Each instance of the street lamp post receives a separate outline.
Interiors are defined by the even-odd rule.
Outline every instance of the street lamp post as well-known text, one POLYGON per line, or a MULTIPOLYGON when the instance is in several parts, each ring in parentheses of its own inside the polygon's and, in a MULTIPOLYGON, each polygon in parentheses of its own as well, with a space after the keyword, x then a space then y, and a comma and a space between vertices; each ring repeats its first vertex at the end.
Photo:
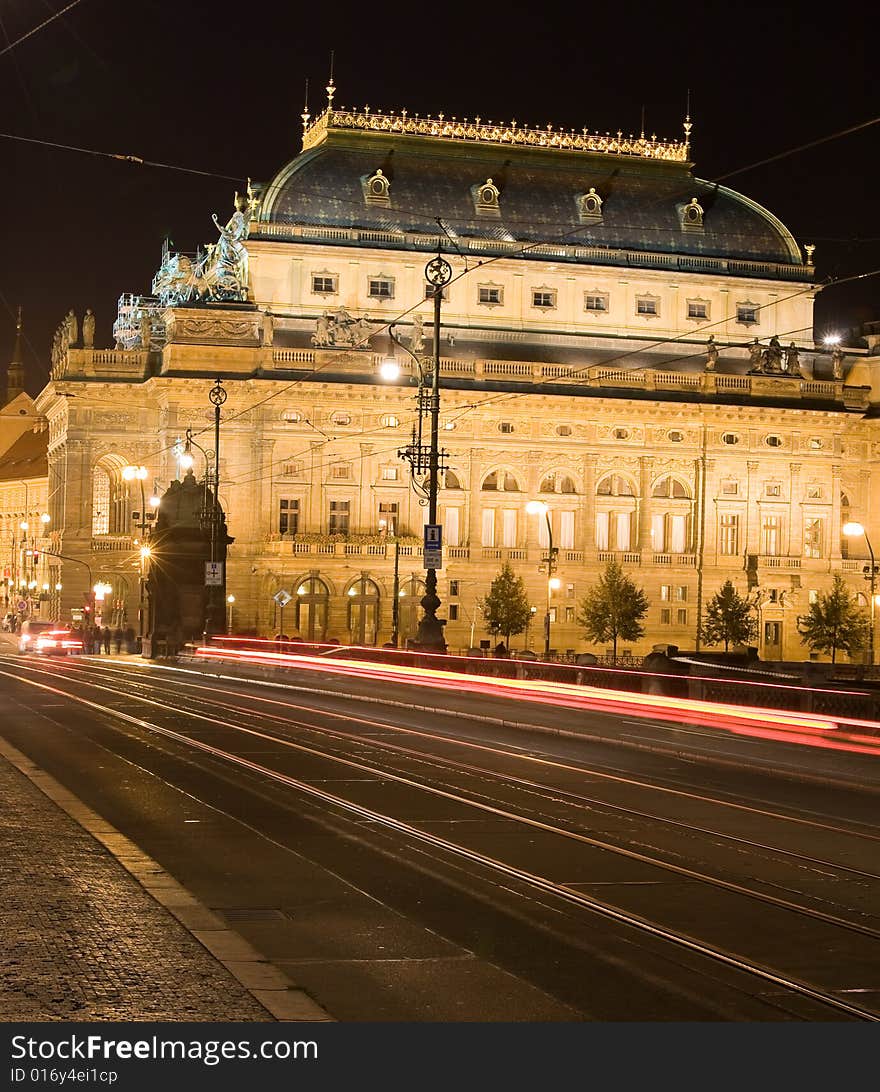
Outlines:
POLYGON ((558 547, 554 547, 553 542, 552 526, 548 506, 542 501, 529 501, 526 507, 527 513, 534 515, 543 515, 545 519, 548 537, 548 549, 546 557, 542 559, 542 563, 546 563, 547 569, 547 601, 544 625, 544 636, 545 640, 544 655, 545 660, 550 659, 551 609, 551 600, 552 590, 560 586, 560 582, 554 575, 557 567, 558 547))
POLYGON ((847 522, 842 529, 842 533, 848 537, 864 537, 869 552, 870 564, 865 566, 863 570, 866 581, 868 581, 870 589, 870 623, 868 661, 869 665, 873 666, 875 659, 875 611, 876 585, 878 570, 870 540, 863 525, 857 522, 847 522))
POLYGON ((140 513, 140 529, 141 533, 140 544, 141 548, 140 552, 141 558, 139 576, 138 638, 140 647, 142 648, 145 628, 144 621, 145 576, 144 569, 146 560, 149 556, 149 549, 146 545, 147 518, 146 511, 146 499, 144 485, 144 481, 148 475, 147 467, 129 465, 122 470, 122 478, 127 481, 137 480, 140 487, 141 502, 140 513), (143 553, 146 548, 147 554, 143 553))
POLYGON ((231 594, 226 597, 227 609, 227 632, 231 632, 232 630, 233 609, 235 601, 235 596, 231 594))

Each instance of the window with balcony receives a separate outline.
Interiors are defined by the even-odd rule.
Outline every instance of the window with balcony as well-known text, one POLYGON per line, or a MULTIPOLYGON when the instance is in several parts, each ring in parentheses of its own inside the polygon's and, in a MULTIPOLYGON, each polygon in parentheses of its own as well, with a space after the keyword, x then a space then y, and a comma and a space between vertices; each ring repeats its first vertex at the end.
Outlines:
POLYGON ((739 515, 730 513, 720 515, 719 526, 719 552, 725 556, 737 556, 739 552, 739 515))
POLYGON ((331 501, 329 504, 329 519, 328 530, 330 534, 339 534, 348 535, 350 527, 350 501, 331 501))
POLYGON ((379 532, 384 532, 392 536, 398 533, 398 502, 379 502, 377 513, 377 525, 379 532))
POLYGON ((450 507, 444 508, 444 529, 443 533, 446 546, 455 547, 461 545, 460 532, 460 527, 461 507, 450 507))
POLYGON ((761 520, 761 553, 766 556, 776 556, 780 554, 781 548, 781 541, 782 521, 780 516, 763 516, 761 520))
POLYGON ((599 551, 612 550, 626 552, 631 549, 633 516, 633 512, 607 511, 596 512, 596 544, 599 551))
POLYGON ((296 498, 279 498, 279 515, 278 530, 281 535, 294 535, 298 533, 299 527, 300 501, 296 498))
POLYGON ((517 519, 518 513, 516 509, 502 509, 502 545, 507 548, 515 548, 517 545, 517 519))
POLYGON ((803 556, 809 558, 819 558, 823 557, 824 535, 824 520, 820 518, 807 518, 804 525, 804 537, 803 556))

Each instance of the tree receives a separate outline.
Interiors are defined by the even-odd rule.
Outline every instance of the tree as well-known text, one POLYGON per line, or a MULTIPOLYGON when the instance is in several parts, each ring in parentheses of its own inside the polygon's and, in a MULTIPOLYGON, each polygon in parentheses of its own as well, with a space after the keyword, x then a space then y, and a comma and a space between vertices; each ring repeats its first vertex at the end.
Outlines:
POLYGON ((732 582, 728 579, 719 591, 707 602, 705 616, 701 629, 701 638, 704 643, 711 646, 723 643, 725 652, 729 650, 730 644, 742 645, 757 635, 757 621, 753 614, 754 603, 738 594, 732 582))
POLYGON ((862 648, 867 642, 867 620, 855 597, 850 594, 840 573, 835 573, 832 590, 827 593, 819 593, 806 615, 797 617, 797 626, 804 642, 814 651, 831 653, 832 664, 836 662, 837 651, 842 650, 850 654, 862 648))
POLYGON ((515 575, 509 563, 505 563, 491 585, 487 595, 480 604, 487 631, 491 634, 503 634, 509 644, 511 635, 517 635, 523 632, 531 618, 531 610, 522 578, 515 575))
POLYGON ((579 604, 578 623, 583 629, 588 639, 597 642, 612 641, 613 659, 616 664, 618 639, 636 640, 644 636, 644 628, 640 623, 648 608, 648 600, 643 590, 637 587, 623 571, 618 562, 612 560, 607 563, 597 585, 589 589, 579 604))

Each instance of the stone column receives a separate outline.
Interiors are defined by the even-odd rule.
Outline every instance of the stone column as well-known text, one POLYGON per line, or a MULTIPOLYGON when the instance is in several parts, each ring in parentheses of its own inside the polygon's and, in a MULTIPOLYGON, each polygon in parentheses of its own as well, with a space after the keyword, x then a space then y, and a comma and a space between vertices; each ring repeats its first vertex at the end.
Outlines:
POLYGON ((803 553, 803 501, 800 463, 791 463, 790 467, 789 538, 787 554, 791 557, 801 557, 803 553))
MULTIPOLYGON (((695 524, 700 520, 700 502, 704 505, 703 521, 704 531, 704 566, 706 557, 714 564, 717 553, 717 529, 718 520, 716 502, 719 491, 717 468, 717 460, 707 457, 704 468, 705 478, 703 493, 703 497, 696 496, 694 507, 694 518, 695 524)), ((698 530, 695 525, 693 535, 693 541, 697 541, 698 530)), ((699 473, 694 480, 699 484, 699 473)))
POLYGON ((651 485, 653 474, 653 456, 640 456, 640 483, 639 488, 640 494, 638 514, 637 547, 643 556, 653 550, 653 546, 651 533, 653 508, 651 492, 651 485))
POLYGON ((478 552, 481 542, 481 523, 482 509, 480 485, 483 467, 483 449, 471 449, 469 453, 469 496, 468 523, 467 533, 472 559, 480 556, 478 552))
POLYGON ((748 460, 747 465, 747 495, 745 541, 745 553, 750 554, 758 554, 760 543, 760 508, 758 503, 756 475, 760 464, 757 460, 748 460))
POLYGON ((584 492, 582 508, 583 517, 582 524, 582 536, 581 540, 585 563, 589 557, 595 560, 596 550, 595 530, 597 461, 599 457, 595 454, 586 454, 583 459, 583 472, 584 492))
POLYGON ((841 557, 841 530, 842 526, 841 505, 841 465, 833 464, 831 470, 831 525, 829 529, 830 541, 829 557, 832 562, 839 561, 841 557))
POLYGON ((323 463, 322 450, 324 446, 324 441, 310 441, 310 456, 311 461, 310 474, 309 505, 309 512, 304 514, 304 529, 313 532, 319 532, 326 529, 325 515, 323 511, 323 463))

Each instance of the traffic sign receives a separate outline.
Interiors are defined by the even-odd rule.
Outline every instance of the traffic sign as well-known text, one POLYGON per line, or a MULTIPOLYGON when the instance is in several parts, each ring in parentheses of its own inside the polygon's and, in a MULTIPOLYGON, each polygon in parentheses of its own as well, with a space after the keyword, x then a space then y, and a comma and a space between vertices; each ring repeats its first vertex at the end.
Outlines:
POLYGON ((223 562, 210 562, 205 562, 205 586, 222 586, 223 582, 223 562))
POLYGON ((27 609, 27 602, 24 600, 19 600, 17 604, 17 611, 22 612, 27 609))
POLYGON ((286 606, 291 601, 292 597, 289 592, 281 588, 273 597, 274 601, 282 608, 286 606))
POLYGON ((426 524, 424 528, 423 569, 437 569, 442 568, 442 525, 426 524))

